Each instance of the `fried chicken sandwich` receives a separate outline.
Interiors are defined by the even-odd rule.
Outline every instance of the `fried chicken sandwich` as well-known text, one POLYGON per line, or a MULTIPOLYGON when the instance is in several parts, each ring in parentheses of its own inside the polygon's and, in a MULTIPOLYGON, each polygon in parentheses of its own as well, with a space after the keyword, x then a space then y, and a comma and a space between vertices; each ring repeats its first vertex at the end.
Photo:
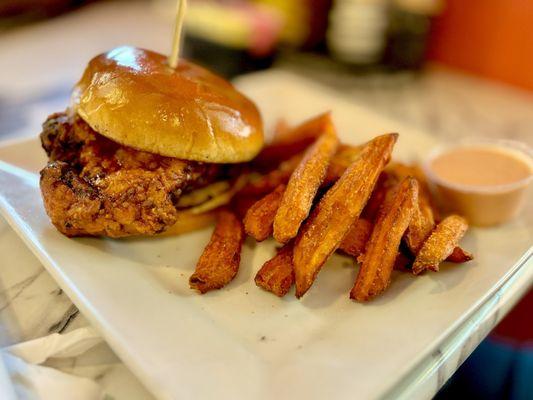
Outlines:
POLYGON ((71 103, 66 111, 50 115, 43 125, 41 143, 49 158, 48 164, 41 172, 40 185, 46 211, 55 227, 66 236, 97 236, 120 237, 136 235, 151 235, 170 230, 186 230, 196 226, 209 211, 228 202, 242 180, 243 165, 257 154, 263 145, 262 119, 254 104, 224 79, 192 63, 181 60, 176 70, 169 67, 165 56, 151 51, 130 47, 120 47, 92 59, 73 91, 71 103))

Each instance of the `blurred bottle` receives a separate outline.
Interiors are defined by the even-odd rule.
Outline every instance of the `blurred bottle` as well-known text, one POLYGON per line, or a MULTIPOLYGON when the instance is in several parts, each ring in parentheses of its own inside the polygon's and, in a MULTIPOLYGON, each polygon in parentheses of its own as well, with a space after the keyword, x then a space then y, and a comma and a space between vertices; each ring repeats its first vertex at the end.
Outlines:
POLYGON ((283 17, 283 25, 280 34, 280 41, 285 45, 293 48, 297 48, 303 45, 309 33, 309 21, 311 10, 307 5, 307 0, 253 0, 254 3, 264 5, 278 12, 283 17))
POLYGON ((377 63, 381 60, 385 45, 385 35, 387 27, 387 0, 335 0, 329 15, 329 25, 327 31, 327 42, 328 48, 333 57, 341 61, 358 65, 369 65, 377 63))
POLYGON ((386 37, 386 44, 383 61, 385 65, 397 69, 417 69, 421 67, 425 59, 432 18, 442 10, 442 0, 392 0, 390 6, 388 16, 388 27, 386 37))
POLYGON ((245 1, 205 1, 190 1, 185 22, 186 38, 184 48, 185 56, 194 60, 215 70, 223 76, 230 77, 242 73, 259 69, 266 68, 272 64, 279 39, 283 22, 282 17, 276 10, 266 6, 245 1))
POLYGON ((328 25, 328 14, 333 0, 252 0, 256 3, 265 4, 277 10, 283 17, 284 23, 280 39, 284 46, 288 48, 310 50, 323 48, 326 30, 328 25))

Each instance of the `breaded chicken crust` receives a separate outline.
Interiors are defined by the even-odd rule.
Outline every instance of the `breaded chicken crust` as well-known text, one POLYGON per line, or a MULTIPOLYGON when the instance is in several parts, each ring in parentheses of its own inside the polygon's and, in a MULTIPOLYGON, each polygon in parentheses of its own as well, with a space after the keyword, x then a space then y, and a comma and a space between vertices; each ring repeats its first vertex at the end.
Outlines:
POLYGON ((135 235, 150 235, 162 232, 177 221, 178 213, 176 202, 183 193, 210 183, 220 175, 220 165, 182 160, 161 156, 120 145, 97 133, 78 116, 65 113, 51 114, 43 126, 43 130, 40 136, 43 147, 49 156, 50 162, 41 172, 40 185, 46 211, 58 230, 68 236, 98 236, 121 237, 135 235))

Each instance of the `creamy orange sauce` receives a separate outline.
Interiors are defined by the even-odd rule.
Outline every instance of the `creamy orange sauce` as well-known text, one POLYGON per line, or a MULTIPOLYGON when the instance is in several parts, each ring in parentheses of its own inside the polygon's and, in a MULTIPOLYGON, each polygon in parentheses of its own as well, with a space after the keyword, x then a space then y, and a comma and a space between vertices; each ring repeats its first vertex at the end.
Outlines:
POLYGON ((531 165, 525 160, 510 150, 502 149, 492 146, 467 146, 454 148, 437 156, 430 164, 431 168, 437 177, 445 181, 458 184, 483 187, 503 185, 518 182, 529 177, 533 173, 531 165))

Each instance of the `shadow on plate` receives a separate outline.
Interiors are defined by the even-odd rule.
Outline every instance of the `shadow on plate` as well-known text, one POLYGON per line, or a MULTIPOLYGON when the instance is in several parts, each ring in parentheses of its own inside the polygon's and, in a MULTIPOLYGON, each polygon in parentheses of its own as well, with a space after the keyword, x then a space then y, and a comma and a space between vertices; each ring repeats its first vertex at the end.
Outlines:
MULTIPOLYGON (((300 301, 306 307, 316 309, 325 308, 338 301, 349 301, 349 293, 355 279, 358 268, 349 257, 334 254, 326 263, 322 268, 313 284, 307 293, 300 301)), ((291 296, 290 292, 287 296, 291 296)))
POLYGON ((467 235, 461 244, 465 249, 474 253, 474 259, 466 263, 458 264, 447 262, 442 263, 439 268, 439 272, 436 273, 431 271, 426 272, 434 283, 435 283, 430 293, 434 293, 435 294, 447 291, 461 283, 465 278, 470 268, 479 267, 478 260, 479 255, 477 255, 475 251, 478 247, 476 241, 475 235, 467 235))

